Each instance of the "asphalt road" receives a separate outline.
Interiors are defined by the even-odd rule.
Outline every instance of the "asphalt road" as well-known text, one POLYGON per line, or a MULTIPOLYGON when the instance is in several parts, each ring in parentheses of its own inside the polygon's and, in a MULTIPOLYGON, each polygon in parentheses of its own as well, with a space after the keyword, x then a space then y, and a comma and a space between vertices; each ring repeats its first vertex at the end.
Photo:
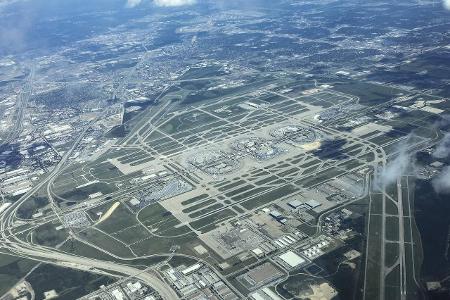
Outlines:
MULTIPOLYGON (((76 269, 90 270, 93 268, 101 270, 116 272, 128 276, 138 278, 151 287, 164 299, 170 300, 179 298, 173 289, 156 275, 139 269, 109 261, 103 261, 69 254, 60 252, 53 248, 39 246, 31 243, 27 243, 17 238, 12 230, 17 210, 21 204, 28 200, 36 191, 48 184, 55 178, 64 165, 71 154, 88 131, 89 127, 86 127, 74 143, 69 151, 67 151, 58 164, 47 178, 9 207, 5 211, 0 222, 0 231, 1 235, 0 242, 4 248, 20 256, 43 262, 58 264, 62 263, 66 266, 76 269)), ((58 216, 57 208, 55 212, 58 216)))

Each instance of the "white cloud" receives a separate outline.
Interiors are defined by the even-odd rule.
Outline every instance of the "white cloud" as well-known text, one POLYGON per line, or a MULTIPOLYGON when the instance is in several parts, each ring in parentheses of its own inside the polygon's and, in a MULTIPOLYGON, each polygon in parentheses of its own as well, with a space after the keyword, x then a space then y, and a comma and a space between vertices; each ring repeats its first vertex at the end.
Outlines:
MULTIPOLYGON (((153 2, 156 6, 163 7, 175 7, 179 6, 192 5, 197 3, 197 0, 153 0, 153 2)), ((126 7, 131 8, 135 7, 139 5, 144 1, 142 0, 127 0, 126 7)))
POLYGON ((441 173, 434 177, 432 181, 432 184, 436 192, 443 194, 447 194, 450 193, 450 167, 448 166, 441 171, 441 173))
POLYGON ((390 185, 396 182, 397 178, 409 172, 413 173, 416 171, 415 158, 415 152, 409 149, 411 141, 413 135, 409 135, 403 142, 399 144, 397 151, 397 156, 392 161, 388 162, 386 166, 382 169, 377 171, 375 179, 375 188, 379 188, 390 185))
POLYGON ((165 7, 171 7, 188 5, 192 5, 196 3, 198 1, 196 0, 154 0, 154 4, 158 6, 165 7))
POLYGON ((446 133, 436 147, 435 151, 433 152, 433 156, 437 158, 445 158, 449 156, 450 154, 450 133, 446 133))
POLYGON ((443 4, 444 8, 447 8, 445 9, 450 10, 450 0, 443 0, 443 4))
POLYGON ((138 6, 142 1, 143 0, 127 0, 126 7, 131 8, 138 6))
POLYGON ((5 8, 10 5, 17 2, 22 1, 20 0, 0 0, 0 12, 5 8))
POLYGON ((408 169, 413 163, 413 158, 411 154, 407 152, 407 147, 401 149, 397 157, 392 161, 388 163, 381 173, 381 178, 380 178, 382 185, 386 186, 391 184, 395 182, 397 178, 405 174, 408 169))

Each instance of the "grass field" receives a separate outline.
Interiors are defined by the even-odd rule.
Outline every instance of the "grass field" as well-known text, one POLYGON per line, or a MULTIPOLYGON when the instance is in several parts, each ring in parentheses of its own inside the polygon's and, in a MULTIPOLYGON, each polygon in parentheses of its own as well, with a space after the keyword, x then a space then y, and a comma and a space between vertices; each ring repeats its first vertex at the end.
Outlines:
POLYGON ((179 221, 172 214, 159 204, 156 203, 146 207, 140 211, 137 217, 153 234, 164 237, 168 238, 179 235, 188 234, 191 230, 186 226, 181 226, 179 221))
POLYGON ((9 255, 4 254, 0 254, 0 295, 2 295, 12 288, 14 284, 16 284, 18 280, 25 276, 37 263, 37 262, 30 260, 16 257, 9 255))
POLYGON ((208 206, 215 203, 217 201, 213 199, 209 199, 205 201, 204 201, 189 207, 183 210, 183 213, 190 213, 199 210, 208 206))
POLYGON ((208 197, 208 194, 201 194, 201 195, 191 198, 180 203, 183 205, 186 206, 202 200, 208 197))
POLYGON ((100 231, 95 229, 88 229, 79 234, 82 239, 87 241, 92 244, 103 249, 105 249, 112 254, 125 258, 129 257, 133 257, 133 255, 129 248, 127 248, 124 244, 100 231))
POLYGON ((147 229, 146 229, 141 225, 139 224, 134 226, 125 228, 110 234, 114 237, 118 239, 124 243, 128 245, 135 243, 139 241, 147 238, 151 236, 147 229))
POLYGON ((293 185, 288 184, 288 185, 283 186, 261 195, 255 198, 247 200, 241 203, 242 206, 247 209, 250 210, 257 207, 260 207, 269 203, 277 199, 279 199, 286 196, 291 194, 297 191, 297 187, 296 189, 293 185))
POLYGON ((394 202, 393 202, 389 200, 387 200, 386 203, 386 213, 389 214, 394 215, 398 215, 398 209, 394 202))
POLYGON ((361 82, 347 82, 349 83, 338 84, 334 86, 334 90, 348 94, 358 96, 360 99, 360 103, 368 105, 380 104, 390 100, 396 95, 400 94, 404 91, 397 89, 393 88, 369 83, 361 82))
POLYGON ((385 248, 386 246, 385 253, 385 266, 387 267, 391 267, 397 260, 399 256, 399 247, 398 243, 386 243, 385 248))
POLYGON ((67 239, 68 235, 65 229, 56 230, 56 228, 59 224, 48 223, 36 228, 33 232, 33 241, 40 245, 53 247, 61 243, 67 239))
POLYGON ((197 255, 192 248, 194 244, 198 244, 195 234, 191 234, 174 238, 167 238, 153 237, 143 240, 138 243, 132 245, 131 247, 135 253, 139 256, 161 254, 170 253, 171 247, 177 245, 181 247, 178 252, 190 255, 197 255))
MULTIPOLYGON (((96 225, 97 228, 108 233, 112 233, 138 224, 135 215, 130 212, 123 204, 120 204, 112 213, 110 217, 100 223, 96 225)), ((111 202, 106 204, 92 210, 90 212, 91 217, 97 221, 98 217, 95 213, 99 212, 106 213, 113 203, 111 202)))
POLYGON ((382 223, 381 216, 375 215, 371 215, 370 220, 368 238, 368 244, 367 248, 369 249, 367 262, 366 269, 366 299, 377 299, 377 295, 379 295, 380 281, 380 276, 381 244, 381 225, 382 223))
POLYGON ((399 237, 399 230, 398 217, 388 217, 390 216, 386 217, 386 239, 389 240, 394 241, 398 241, 399 237))
POLYGON ((224 209, 224 210, 214 213, 190 223, 191 225, 194 229, 203 231, 202 228, 207 226, 209 225, 213 225, 220 222, 230 218, 237 215, 236 214, 236 213, 230 209, 224 209))

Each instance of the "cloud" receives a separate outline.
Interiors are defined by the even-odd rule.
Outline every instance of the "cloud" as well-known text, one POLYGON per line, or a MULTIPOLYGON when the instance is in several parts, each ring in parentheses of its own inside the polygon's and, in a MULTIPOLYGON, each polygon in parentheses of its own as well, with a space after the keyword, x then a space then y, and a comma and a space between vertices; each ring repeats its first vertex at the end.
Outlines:
POLYGON ((197 3, 197 0, 154 0, 154 4, 158 6, 165 7, 174 7, 179 6, 192 5, 197 3))
POLYGON ((378 187, 387 186, 396 182, 397 178, 405 174, 409 169, 415 169, 415 152, 410 152, 409 146, 410 140, 412 136, 410 136, 399 145, 397 150, 398 154, 396 158, 388 163, 385 167, 377 172, 375 180, 375 186, 378 187))
POLYGON ((0 0, 0 12, 2 15, 0 18, 0 56, 3 55, 16 53, 24 50, 29 46, 28 39, 28 35, 38 17, 38 13, 36 10, 35 6, 27 1, 9 1, 1 2, 0 0), (15 6, 12 4, 18 4, 15 6), (16 21, 20 19, 20 22, 16 21))
POLYGON ((140 3, 141 5, 142 0, 127 0, 126 7, 131 8, 138 6, 140 3))
POLYGON ((24 50, 26 47, 26 36, 27 28, 22 26, 15 27, 11 26, 3 27, 3 25, 0 29, 0 55, 8 53, 12 53, 24 50))
POLYGON ((434 123, 434 127, 439 128, 445 128, 449 126, 450 124, 450 115, 441 115, 439 119, 434 123))
MULTIPOLYGON (((179 6, 192 5, 197 3, 197 0, 153 0, 153 2, 156 6, 163 7, 175 7, 179 6)), ((127 0, 126 7, 131 8, 133 8, 139 5, 144 1, 142 0, 127 0)))
POLYGON ((446 133, 439 143, 437 144, 436 148, 432 154, 435 158, 439 158, 442 159, 448 157, 450 154, 450 133, 446 133))
POLYGON ((0 0, 0 12, 4 9, 10 5, 20 1, 23 1, 21 0, 0 0))
POLYGON ((443 194, 447 194, 450 193, 450 166, 447 166, 436 176, 432 179, 432 183, 433 187, 437 193, 443 194))
POLYGON ((450 10, 450 0, 443 0, 443 5, 445 9, 450 10))
MULTIPOLYGON (((435 149, 433 153, 432 152, 433 157, 441 159, 444 158, 448 157, 450 154, 450 132, 448 132, 450 129, 450 115, 442 115, 439 120, 438 120, 434 123, 434 127, 439 130, 445 134, 438 144, 437 144, 435 149)), ((450 5, 450 0, 448 0, 448 1, 450 5)))

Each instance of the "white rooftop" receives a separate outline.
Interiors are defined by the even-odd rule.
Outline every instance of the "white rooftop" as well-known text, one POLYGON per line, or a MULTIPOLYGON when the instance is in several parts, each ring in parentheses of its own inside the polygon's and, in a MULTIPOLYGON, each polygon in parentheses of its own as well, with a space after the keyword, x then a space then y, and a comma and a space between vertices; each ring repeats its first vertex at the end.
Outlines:
POLYGON ((264 253, 260 248, 256 248, 251 251, 255 254, 255 255, 260 256, 264 254, 264 253))
POLYGON ((305 260, 301 257, 295 253, 291 251, 289 251, 279 256, 279 258, 291 267, 293 268, 298 266, 305 262, 305 260))
POLYGON ((293 207, 296 208, 302 205, 303 203, 301 201, 297 200, 294 200, 288 203, 288 204, 293 207))
POLYGON ((322 205, 320 204, 322 203, 320 203, 315 200, 310 200, 307 202, 305 203, 310 206, 310 207, 314 209, 315 208, 322 205))
POLYGON ((191 266, 186 268, 182 271, 183 275, 187 275, 191 273, 196 271, 202 267, 202 264, 198 263, 195 264, 191 266))
POLYGON ((130 204, 135 206, 141 203, 140 202, 137 198, 135 198, 133 197, 129 202, 130 204))

